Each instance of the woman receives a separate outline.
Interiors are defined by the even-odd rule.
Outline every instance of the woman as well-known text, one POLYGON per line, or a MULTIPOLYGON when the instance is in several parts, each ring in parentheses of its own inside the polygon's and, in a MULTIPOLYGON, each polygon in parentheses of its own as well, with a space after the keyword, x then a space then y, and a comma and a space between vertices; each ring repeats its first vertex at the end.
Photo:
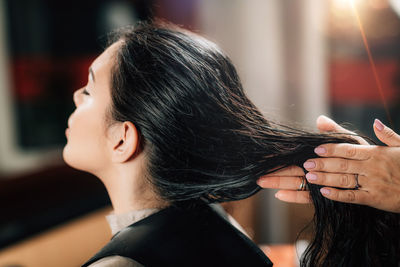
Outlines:
MULTIPOLYGON (((124 264, 152 266, 270 266, 269 261, 253 243, 209 208, 208 203, 243 199, 258 192, 257 178, 281 168, 293 165, 300 165, 314 154, 314 147, 324 143, 355 142, 341 135, 316 134, 277 125, 266 120, 244 94, 239 78, 231 62, 215 44, 182 29, 155 24, 143 24, 134 29, 127 28, 120 31, 106 50, 90 67, 88 85, 74 94, 76 109, 69 119, 68 141, 63 154, 66 162, 72 167, 93 173, 106 185, 116 216, 136 217, 128 219, 132 224, 124 225, 108 244, 84 266, 108 266, 103 264, 124 264)), ((384 246, 371 245, 372 240, 380 242, 380 234, 397 229, 398 218, 390 214, 376 214, 368 210, 333 203, 320 196, 317 186, 309 185, 316 209, 316 237, 303 261, 303 265, 346 266, 371 266, 378 263, 387 266, 399 260, 397 255, 390 253, 400 247, 391 239, 384 246), (362 217, 369 220, 364 226, 350 224, 349 220, 358 220, 362 217), (335 218, 325 218, 328 209, 340 212, 335 218), (355 255, 344 254, 343 248, 352 250, 355 255), (334 237, 330 236, 336 230, 342 231, 334 237), (354 240, 347 241, 349 233, 354 240)))
POLYGON ((243 266, 271 266, 270 261, 256 245, 217 214, 204 203, 238 198, 253 194, 259 189, 254 178, 251 184, 244 176, 241 181, 222 170, 224 157, 212 155, 220 153, 219 140, 223 135, 213 135, 214 123, 223 123, 227 127, 232 123, 222 116, 214 122, 204 121, 219 108, 217 99, 211 101, 206 97, 225 97, 221 95, 203 95, 208 86, 225 86, 220 77, 202 77, 201 71, 206 75, 214 75, 217 70, 207 73, 211 67, 222 67, 221 71, 234 71, 226 59, 222 58, 213 44, 194 36, 190 37, 176 30, 165 29, 150 25, 145 25, 134 29, 127 29, 90 65, 88 85, 74 92, 75 110, 69 119, 66 133, 68 141, 63 152, 64 159, 70 166, 96 175, 106 185, 115 213, 109 219, 114 235, 112 240, 84 266, 243 266), (216 51, 215 55, 206 53, 216 51))

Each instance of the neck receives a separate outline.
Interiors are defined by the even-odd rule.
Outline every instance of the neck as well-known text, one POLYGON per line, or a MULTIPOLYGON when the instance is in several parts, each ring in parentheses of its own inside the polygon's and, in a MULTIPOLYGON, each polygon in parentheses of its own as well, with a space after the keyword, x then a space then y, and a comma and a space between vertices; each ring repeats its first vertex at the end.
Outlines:
POLYGON ((152 189, 148 181, 146 180, 140 165, 141 161, 137 159, 136 160, 119 164, 115 164, 109 168, 109 170, 98 176, 105 186, 109 195, 115 214, 121 214, 136 210, 155 208, 162 208, 168 205, 166 202, 161 200, 158 196, 152 189))

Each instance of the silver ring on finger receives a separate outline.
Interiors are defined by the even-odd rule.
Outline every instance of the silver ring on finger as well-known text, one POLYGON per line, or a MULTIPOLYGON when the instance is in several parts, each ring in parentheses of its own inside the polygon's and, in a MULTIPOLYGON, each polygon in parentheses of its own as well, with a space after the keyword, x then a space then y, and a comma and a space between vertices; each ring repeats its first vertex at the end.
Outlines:
POLYGON ((358 174, 354 174, 355 176, 355 188, 357 191, 360 187, 361 189, 361 184, 360 186, 358 179, 359 175, 358 174))
POLYGON ((306 180, 304 176, 300 177, 301 179, 301 183, 297 191, 306 191, 307 189, 307 185, 306 180))

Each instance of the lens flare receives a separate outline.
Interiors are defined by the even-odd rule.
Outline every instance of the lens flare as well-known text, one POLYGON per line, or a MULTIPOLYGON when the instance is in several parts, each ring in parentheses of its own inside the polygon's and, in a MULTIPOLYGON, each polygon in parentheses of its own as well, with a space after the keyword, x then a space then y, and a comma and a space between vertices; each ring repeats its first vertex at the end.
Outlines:
POLYGON ((332 8, 336 11, 345 11, 349 9, 351 7, 356 5, 361 1, 359 0, 332 0, 332 8))
POLYGON ((372 55, 364 29, 363 25, 357 10, 354 0, 349 0, 354 14, 356 18, 358 26, 359 27, 362 38, 368 57, 369 62, 372 69, 373 74, 383 105, 389 122, 392 128, 394 127, 392 119, 390 115, 389 108, 388 108, 385 96, 383 92, 383 88, 376 68, 375 62, 372 56, 372 55))

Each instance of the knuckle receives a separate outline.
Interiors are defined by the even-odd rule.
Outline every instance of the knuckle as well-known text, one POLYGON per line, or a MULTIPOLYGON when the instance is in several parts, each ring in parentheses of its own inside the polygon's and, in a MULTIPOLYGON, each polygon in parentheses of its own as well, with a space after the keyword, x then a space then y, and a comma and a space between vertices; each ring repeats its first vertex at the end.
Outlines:
POLYGON ((291 170, 291 174, 298 176, 304 176, 305 174, 305 173, 302 168, 301 168, 297 166, 293 166, 293 169, 291 170))
POLYGON ((324 162, 321 160, 315 160, 316 168, 317 169, 324 170, 324 162))
POLYGON ((331 192, 329 198, 334 200, 338 200, 340 201, 342 197, 340 191, 335 190, 331 190, 331 192))
POLYGON ((291 173, 295 173, 296 172, 298 167, 294 165, 290 165, 292 166, 287 167, 287 171, 291 173))
POLYGON ((316 174, 319 182, 323 184, 325 183, 327 179, 326 174, 322 172, 320 172, 316 173, 316 174))
POLYGON ((340 170, 345 171, 349 170, 348 169, 348 161, 346 160, 341 160, 339 166, 340 166, 340 170))
POLYGON ((363 149, 358 151, 358 155, 365 160, 369 160, 371 158, 371 154, 370 150, 366 149, 363 149))
POLYGON ((386 137, 391 138, 393 138, 395 136, 395 132, 393 130, 389 129, 386 131, 386 137))
POLYGON ((349 186, 349 178, 347 174, 343 174, 339 176, 341 177, 339 179, 340 183, 340 186, 345 187, 349 186))
POLYGON ((270 182, 270 186, 273 188, 279 188, 280 186, 280 180, 276 179, 271 179, 270 182))
POLYGON ((352 158, 356 156, 357 152, 357 151, 355 146, 351 146, 347 148, 345 153, 346 155, 346 157, 352 158))
POLYGON ((327 145, 324 145, 325 150, 326 148, 326 154, 324 155, 329 156, 336 154, 335 153, 335 146, 332 144, 326 144, 327 145))
POLYGON ((354 202, 356 197, 355 194, 355 192, 353 191, 347 191, 345 195, 346 200, 350 202, 354 202))

